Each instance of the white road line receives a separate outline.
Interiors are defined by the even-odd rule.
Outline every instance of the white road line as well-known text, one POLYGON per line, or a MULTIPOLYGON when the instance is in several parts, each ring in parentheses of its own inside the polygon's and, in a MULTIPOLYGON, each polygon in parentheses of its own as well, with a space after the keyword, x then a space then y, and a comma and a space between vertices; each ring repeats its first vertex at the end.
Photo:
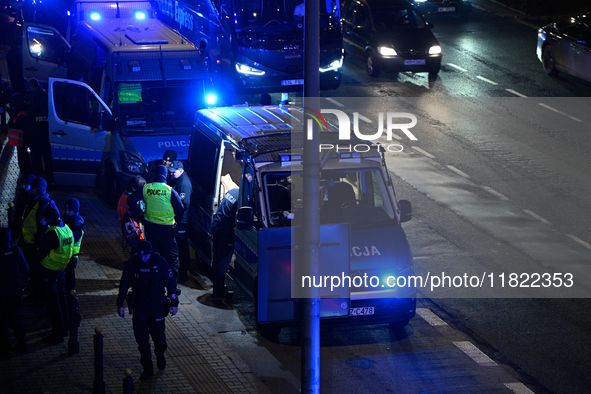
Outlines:
POLYGON ((550 106, 543 103, 539 103, 539 105, 545 108, 557 113, 565 116, 577 122, 581 122, 583 121, 573 116, 567 114, 550 106))
POLYGON ((538 220, 546 224, 550 224, 550 222, 549 221, 545 219, 533 212, 529 210, 523 210, 523 212, 529 215, 537 220, 538 220))
POLYGON ((464 68, 463 68, 452 63, 447 63, 447 65, 456 69, 460 71, 465 72, 468 70, 464 68))
POLYGON ((398 140, 402 140, 402 137, 399 136, 393 133, 392 136, 394 138, 398 140))
POLYGON ((497 364, 485 354, 469 341, 460 341, 452 343, 456 346, 477 363, 483 366, 496 366, 497 364))
POLYGON ((436 327, 437 326, 448 326, 446 322, 433 313, 430 309, 426 308, 417 308, 416 313, 428 323, 432 326, 436 327))
POLYGON ((358 119, 362 120, 363 122, 370 123, 374 123, 370 119, 360 114, 358 114, 358 119))
POLYGON ((514 90, 510 89, 507 89, 505 90, 511 93, 520 97, 524 97, 525 98, 529 96, 527 96, 522 94, 514 90))
POLYGON ((447 168, 448 168, 459 175, 466 178, 470 178, 470 176, 469 175, 454 167, 455 166, 448 165, 447 168))
POLYGON ((330 98, 326 98, 326 100, 334 104, 339 107, 344 107, 345 105, 341 103, 334 99, 330 98))
POLYGON ((567 236, 576 242, 580 244, 589 249, 591 249, 591 244, 590 244, 575 236, 570 234, 566 234, 567 236))
POLYGON ((524 384, 519 382, 514 382, 516 383, 506 383, 504 384, 505 386, 516 394, 535 394, 534 392, 527 388, 524 384))
POLYGON ((489 187, 483 186, 482 188, 486 191, 493 195, 502 200, 507 201, 509 200, 509 198, 500 193, 493 189, 489 187))
POLYGON ((478 75, 477 77, 476 75, 476 78, 493 85, 497 85, 499 84, 495 82, 484 77, 478 75))
POLYGON ((411 146, 411 148, 417 151, 427 157, 433 159, 436 157, 434 156, 429 153, 425 151, 420 148, 413 146, 411 146))

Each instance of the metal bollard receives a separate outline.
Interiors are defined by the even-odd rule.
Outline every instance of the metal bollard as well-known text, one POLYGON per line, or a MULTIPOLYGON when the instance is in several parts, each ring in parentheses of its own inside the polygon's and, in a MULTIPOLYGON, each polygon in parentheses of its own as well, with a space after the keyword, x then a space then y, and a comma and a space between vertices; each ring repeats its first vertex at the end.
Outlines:
POLYGON ((134 380, 132 376, 132 372, 131 369, 127 368, 126 370, 125 368, 125 376, 123 382, 123 393, 126 394, 133 394, 134 388, 134 380))
POLYGON ((97 326, 95 329, 94 344, 94 366, 95 376, 93 384, 93 394, 105 394, 105 382, 103 376, 103 336, 101 332, 101 328, 97 326))
POLYGON ((72 289, 68 297, 69 319, 69 328, 70 334, 68 342, 68 351, 69 355, 79 354, 80 349, 80 345, 78 339, 78 327, 76 313, 76 290, 72 289))

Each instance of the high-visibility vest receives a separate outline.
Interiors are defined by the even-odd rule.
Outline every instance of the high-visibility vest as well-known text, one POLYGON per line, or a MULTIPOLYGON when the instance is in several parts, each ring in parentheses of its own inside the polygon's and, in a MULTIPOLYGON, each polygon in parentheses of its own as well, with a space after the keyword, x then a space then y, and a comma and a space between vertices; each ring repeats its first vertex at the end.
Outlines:
POLYGON ((149 221, 154 223, 168 225, 173 225, 175 221, 174 218, 174 210, 171 201, 172 187, 164 183, 154 182, 145 185, 143 189, 143 198, 146 205, 146 210, 144 214, 144 218, 149 221))
POLYGON ((35 240, 35 235, 37 232, 37 211, 39 207, 39 198, 35 203, 33 207, 26 216, 23 216, 22 234, 22 238, 25 244, 34 244, 35 240))
POLYGON ((26 115, 24 111, 20 111, 15 118, 13 118, 9 124, 10 129, 9 130, 8 137, 10 145, 20 147, 25 147, 24 140, 23 130, 16 127, 16 119, 20 116, 26 115))
POLYGON ((81 230, 81 235, 78 241, 77 242, 75 241, 73 245, 73 255, 75 255, 79 254, 81 245, 82 239, 85 233, 84 230, 81 230))
POLYGON ((51 226, 46 233, 50 231, 55 230, 59 240, 59 245, 58 249, 52 249, 48 255, 41 260, 42 265, 50 270, 59 271, 64 270, 73 255, 74 245, 73 233, 68 226, 64 225, 63 227, 51 226))

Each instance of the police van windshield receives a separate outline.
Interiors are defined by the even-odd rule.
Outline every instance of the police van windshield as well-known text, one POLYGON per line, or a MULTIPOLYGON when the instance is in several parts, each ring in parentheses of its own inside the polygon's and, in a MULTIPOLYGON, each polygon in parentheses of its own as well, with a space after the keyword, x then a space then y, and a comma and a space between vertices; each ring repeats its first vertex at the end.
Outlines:
MULTIPOLYGON (((320 184, 320 224, 344 223, 357 224, 371 224, 395 219, 394 208, 384 180, 380 172, 376 169, 354 169, 350 170, 322 170, 320 184)), ((268 173, 263 176, 264 182, 265 197, 269 222, 272 227, 296 225, 301 224, 302 209, 304 202, 302 198, 302 184, 301 173, 268 173)))
POLYGON ((204 91, 193 86, 156 87, 149 83, 139 82, 120 83, 117 93, 118 105, 118 116, 122 126, 128 128, 140 128, 170 127, 171 125, 179 127, 191 127, 195 111, 204 107, 200 100, 200 93, 204 91))

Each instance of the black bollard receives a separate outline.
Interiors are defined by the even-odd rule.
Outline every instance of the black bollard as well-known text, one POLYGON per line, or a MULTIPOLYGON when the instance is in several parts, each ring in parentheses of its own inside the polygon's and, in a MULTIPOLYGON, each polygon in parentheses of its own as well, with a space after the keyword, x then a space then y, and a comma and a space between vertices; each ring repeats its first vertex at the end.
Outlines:
POLYGON ((134 380, 132 376, 132 372, 131 369, 127 368, 126 370, 125 368, 125 376, 123 382, 123 393, 126 394, 133 394, 134 388, 134 380))
POLYGON ((95 329, 94 344, 94 366, 95 376, 93 384, 93 394, 105 394, 105 382, 103 376, 103 336, 101 332, 101 328, 97 326, 95 329))
POLYGON ((76 314, 76 292, 73 288, 68 295, 69 321, 69 328, 70 334, 68 344, 68 351, 69 355, 78 354, 80 350, 80 345, 78 339, 78 320, 76 314))

